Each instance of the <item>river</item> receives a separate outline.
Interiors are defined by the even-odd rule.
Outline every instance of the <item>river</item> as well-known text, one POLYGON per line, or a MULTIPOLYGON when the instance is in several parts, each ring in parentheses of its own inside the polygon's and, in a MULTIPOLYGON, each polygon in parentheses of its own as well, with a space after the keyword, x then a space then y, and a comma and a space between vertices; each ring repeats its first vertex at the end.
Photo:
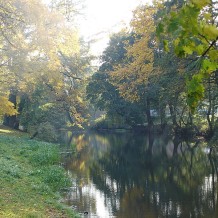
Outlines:
POLYGON ((217 170, 218 166, 218 157, 208 149, 204 143, 193 141, 182 141, 174 137, 161 135, 125 133, 88 133, 73 135, 68 134, 69 146, 76 145, 77 152, 73 155, 66 154, 63 161, 66 168, 72 176, 72 186, 64 201, 84 217, 115 218, 139 218, 176 217, 205 217, 212 218, 218 217, 218 206, 217 202, 218 196, 217 170))

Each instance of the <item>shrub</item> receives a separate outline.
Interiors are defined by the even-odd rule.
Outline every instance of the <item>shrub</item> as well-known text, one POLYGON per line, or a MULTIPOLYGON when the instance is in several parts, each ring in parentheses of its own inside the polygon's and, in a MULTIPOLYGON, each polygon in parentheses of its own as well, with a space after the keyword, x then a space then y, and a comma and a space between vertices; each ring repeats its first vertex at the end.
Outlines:
POLYGON ((37 137, 45 141, 50 142, 57 142, 58 138, 58 134, 55 128, 49 123, 51 122, 43 122, 45 123, 41 123, 38 128, 38 133, 37 137))

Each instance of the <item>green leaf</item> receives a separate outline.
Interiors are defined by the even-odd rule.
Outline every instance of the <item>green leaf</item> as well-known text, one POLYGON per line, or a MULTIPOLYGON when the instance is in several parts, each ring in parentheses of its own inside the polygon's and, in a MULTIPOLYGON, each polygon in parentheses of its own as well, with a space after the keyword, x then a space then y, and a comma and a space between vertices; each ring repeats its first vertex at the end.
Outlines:
POLYGON ((209 56, 212 61, 217 61, 218 59, 218 50, 210 50, 209 52, 209 56))
POLYGON ((214 72, 217 68, 218 70, 218 63, 213 61, 211 61, 207 59, 205 59, 204 61, 203 59, 202 68, 208 73, 214 72))
POLYGON ((195 4, 198 8, 202 8, 206 6, 206 5, 211 3, 211 1, 209 0, 191 0, 193 4, 195 4))
POLYGON ((205 49, 204 45, 201 44, 197 46, 196 47, 195 49, 198 55, 202 55, 205 50, 205 49))
POLYGON ((169 25, 168 24, 168 29, 167 29, 169 33, 173 33, 174 32, 178 29, 179 23, 179 18, 177 17, 172 19, 171 18, 169 25))
POLYGON ((164 25, 161 23, 159 23, 156 29, 156 33, 159 38, 161 37, 159 36, 163 33, 164 29, 164 25))
POLYGON ((199 101, 203 99, 204 95, 205 88, 204 87, 202 83, 202 76, 198 74, 196 75, 194 75, 191 80, 186 82, 188 95, 186 96, 188 96, 187 100, 187 104, 188 104, 190 108, 193 114, 197 106, 199 101))
POLYGON ((217 39, 218 35, 218 28, 214 25, 204 25, 203 30, 205 36, 210 39, 213 40, 217 39))
POLYGON ((183 49, 186 54, 190 55, 194 52, 193 51, 192 47, 188 46, 183 46, 183 49))
POLYGON ((185 55, 185 51, 184 51, 182 46, 178 46, 176 47, 175 48, 175 52, 178 57, 184 57, 185 55))
POLYGON ((163 40, 164 48, 165 51, 168 52, 169 52, 168 40, 167 42, 167 40, 163 40))

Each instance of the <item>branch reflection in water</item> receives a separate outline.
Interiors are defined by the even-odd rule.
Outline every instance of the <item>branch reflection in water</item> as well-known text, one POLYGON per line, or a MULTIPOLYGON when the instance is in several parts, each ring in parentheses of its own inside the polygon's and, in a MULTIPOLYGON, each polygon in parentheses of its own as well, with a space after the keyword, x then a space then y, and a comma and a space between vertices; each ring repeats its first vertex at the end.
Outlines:
POLYGON ((74 205, 77 211, 82 213, 87 210, 89 217, 98 217, 102 218, 107 217, 128 218, 147 217, 145 218, 160 217, 218 217, 218 209, 217 200, 218 196, 217 185, 217 172, 218 162, 216 150, 210 150, 207 152, 203 143, 192 141, 193 142, 182 141, 175 137, 170 137, 161 135, 125 133, 105 133, 87 133, 70 137, 71 143, 76 145, 77 151, 75 155, 69 157, 65 157, 64 161, 67 169, 71 172, 73 180, 73 186, 66 199, 69 205, 74 205))

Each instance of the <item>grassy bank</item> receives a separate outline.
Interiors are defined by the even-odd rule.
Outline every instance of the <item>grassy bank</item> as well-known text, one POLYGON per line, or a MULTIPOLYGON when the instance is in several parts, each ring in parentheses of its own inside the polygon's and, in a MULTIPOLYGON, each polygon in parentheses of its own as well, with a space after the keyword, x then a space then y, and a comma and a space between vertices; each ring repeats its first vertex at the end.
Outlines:
POLYGON ((72 210, 66 207, 61 203, 59 203, 61 198, 60 193, 62 189, 68 187, 70 184, 70 180, 67 176, 63 168, 59 166, 60 159, 58 146, 50 143, 41 142, 34 140, 30 140, 28 135, 20 132, 8 129, 4 127, 0 126, 0 218, 14 217, 29 218, 57 217, 55 218, 64 217, 77 217, 72 210))

